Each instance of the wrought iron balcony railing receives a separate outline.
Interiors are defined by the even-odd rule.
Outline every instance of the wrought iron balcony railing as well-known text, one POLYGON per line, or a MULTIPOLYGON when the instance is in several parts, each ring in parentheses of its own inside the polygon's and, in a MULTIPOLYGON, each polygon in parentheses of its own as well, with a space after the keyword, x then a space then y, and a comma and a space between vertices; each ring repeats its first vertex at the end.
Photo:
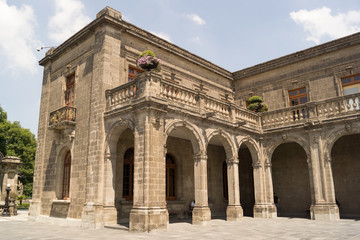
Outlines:
POLYGON ((54 127, 58 125, 67 124, 74 125, 76 121, 76 108, 66 106, 64 107, 59 109, 55 111, 50 113, 49 127, 54 127))

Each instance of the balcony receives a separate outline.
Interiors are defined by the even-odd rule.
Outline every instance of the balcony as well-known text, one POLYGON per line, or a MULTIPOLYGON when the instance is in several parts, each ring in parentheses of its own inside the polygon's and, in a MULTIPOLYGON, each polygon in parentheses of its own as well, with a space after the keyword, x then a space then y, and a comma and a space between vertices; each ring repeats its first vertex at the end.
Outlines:
POLYGON ((200 91, 197 91, 180 85, 168 80, 161 78, 161 75, 154 73, 144 73, 133 81, 132 81, 113 89, 107 90, 105 94, 107 102, 106 111, 105 115, 109 116, 113 113, 127 109, 134 104, 138 104, 142 101, 147 101, 150 99, 167 107, 167 111, 180 112, 188 114, 198 118, 207 118, 222 123, 235 126, 243 126, 255 130, 259 130, 260 124, 260 119, 259 115, 246 109, 236 106, 232 101, 224 101, 208 95, 200 91))
POLYGON ((266 112, 261 114, 262 128, 265 130, 271 130, 290 127, 311 125, 319 123, 332 122, 346 118, 350 118, 360 114, 360 93, 355 94, 347 95, 315 102, 310 102, 302 105, 266 112))
POLYGON ((50 113, 49 126, 50 129, 59 130, 69 128, 74 128, 76 121, 76 108, 66 106, 64 107, 59 109, 55 111, 50 113))

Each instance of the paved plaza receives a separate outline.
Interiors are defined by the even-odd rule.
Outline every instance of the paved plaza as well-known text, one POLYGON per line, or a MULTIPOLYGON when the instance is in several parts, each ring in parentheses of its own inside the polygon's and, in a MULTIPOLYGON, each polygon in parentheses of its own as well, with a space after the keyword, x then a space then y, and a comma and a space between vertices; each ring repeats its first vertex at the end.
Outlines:
POLYGON ((360 220, 342 220, 333 222, 321 221, 314 221, 306 219, 292 218, 264 219, 257 219, 245 217, 240 221, 236 222, 228 222, 224 220, 212 220, 208 226, 198 226, 192 225, 188 222, 169 223, 168 231, 162 231, 147 233, 130 233, 125 226, 118 226, 108 227, 101 229, 86 229, 74 227, 63 227, 27 221, 27 211, 19 211, 19 215, 14 217, 0 217, 0 239, 20 239, 24 240, 33 239, 52 239, 56 240, 65 239, 69 240, 72 239, 99 239, 103 240, 112 239, 185 239, 233 239, 285 239, 289 240, 294 239, 314 239, 318 240, 323 239, 360 239, 360 220))

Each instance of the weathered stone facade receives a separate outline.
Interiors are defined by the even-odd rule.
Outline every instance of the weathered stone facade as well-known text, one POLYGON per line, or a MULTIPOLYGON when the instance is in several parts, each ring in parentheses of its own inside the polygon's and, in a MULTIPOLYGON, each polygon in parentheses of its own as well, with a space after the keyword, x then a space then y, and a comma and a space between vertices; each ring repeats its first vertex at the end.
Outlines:
POLYGON ((193 224, 207 224, 212 217, 225 216, 228 221, 237 221, 244 215, 263 218, 277 217, 274 194, 280 197, 279 216, 310 217, 314 219, 336 220, 340 217, 360 217, 359 192, 359 155, 355 146, 359 141, 360 124, 359 117, 359 94, 343 95, 342 78, 360 73, 360 34, 356 34, 239 71, 232 73, 122 20, 121 13, 107 7, 99 12, 95 20, 57 48, 49 50, 40 63, 44 68, 34 180, 33 198, 30 211, 30 219, 98 228, 108 224, 130 222, 130 231, 147 231, 166 228, 172 216, 183 218, 191 215, 193 224), (152 49, 162 61, 162 72, 143 72, 134 81, 128 81, 129 70, 136 67, 136 58, 142 50, 152 49), (262 96, 270 110, 264 113, 255 113, 246 109, 246 101, 253 95, 262 96), (305 89, 307 101, 302 105, 290 106, 291 89, 305 89), (64 108, 64 102, 68 102, 68 80, 74 76, 73 104, 64 108), (167 158, 173 159, 171 177, 167 158), (190 212, 189 206, 194 199, 196 207, 190 212), (71 166, 64 164, 71 154, 71 166))

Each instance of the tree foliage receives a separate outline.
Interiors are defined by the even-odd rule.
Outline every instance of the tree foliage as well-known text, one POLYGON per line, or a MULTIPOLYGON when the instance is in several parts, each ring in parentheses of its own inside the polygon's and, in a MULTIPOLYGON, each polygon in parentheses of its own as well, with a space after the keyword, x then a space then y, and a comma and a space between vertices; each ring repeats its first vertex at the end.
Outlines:
POLYGON ((31 196, 32 192, 32 187, 34 168, 35 157, 36 147, 36 142, 35 135, 31 133, 29 129, 25 129, 21 127, 20 123, 16 121, 12 123, 7 120, 7 114, 0 105, 0 150, 4 156, 15 156, 21 158, 22 164, 20 168, 19 179, 22 183, 24 187, 24 194, 27 196, 31 196))
POLYGON ((266 104, 264 103, 263 102, 262 98, 258 96, 253 96, 248 100, 248 104, 249 103, 247 108, 252 111, 257 112, 263 112, 268 111, 268 108, 266 104))

